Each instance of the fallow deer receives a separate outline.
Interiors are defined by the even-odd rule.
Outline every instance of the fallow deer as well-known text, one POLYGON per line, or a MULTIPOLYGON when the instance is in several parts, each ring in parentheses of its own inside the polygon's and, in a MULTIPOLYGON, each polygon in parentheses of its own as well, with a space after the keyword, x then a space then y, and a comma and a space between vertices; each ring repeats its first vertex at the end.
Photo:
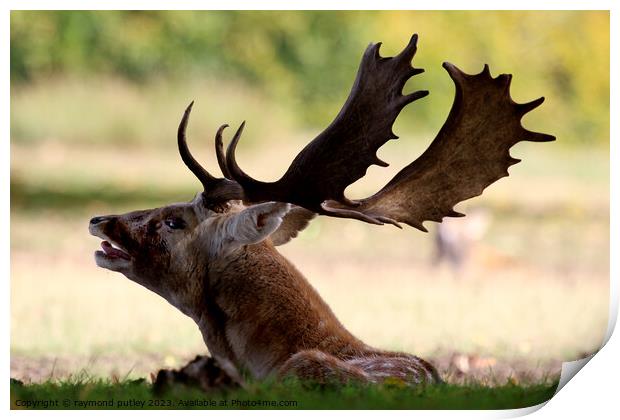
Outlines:
POLYGON ((434 237, 435 243, 435 253, 433 257, 433 265, 438 265, 443 261, 447 261, 455 273, 459 274, 470 262, 473 252, 488 228, 490 220, 490 216, 487 210, 482 208, 474 208, 468 211, 468 218, 455 218, 447 219, 437 226, 434 237))
MULTIPOLYGON (((407 80, 424 71, 410 65, 418 47, 415 33, 403 51, 393 58, 379 55, 380 43, 368 45, 349 96, 336 119, 298 154, 279 181, 262 183, 250 177, 236 164, 235 153, 245 122, 239 127, 225 153, 222 138, 224 124, 215 136, 215 152, 224 178, 214 177, 193 158, 186 143, 186 129, 193 101, 184 113, 177 134, 178 148, 183 162, 201 182, 204 189, 192 201, 154 209, 92 218, 89 227, 90 233, 104 240, 95 255, 96 265, 119 273, 158 294, 196 322, 211 356, 232 377, 243 371, 257 379, 292 376, 323 382, 361 381, 373 384, 392 377, 411 385, 441 381, 434 366, 411 354, 375 349, 356 338, 344 327, 304 276, 275 249, 297 235, 315 215, 355 219, 379 225, 404 223, 426 232, 423 221, 441 222, 442 218, 464 216, 452 209, 459 202, 481 194, 485 187, 508 174, 508 167, 520 161, 510 156, 509 149, 520 140, 539 142, 555 140, 553 136, 523 129, 520 119, 543 102, 544 97, 522 105, 514 102, 509 95, 510 75, 502 74, 492 79, 487 64, 480 74, 468 75, 449 62, 442 64, 457 87, 454 102, 446 122, 428 149, 374 195, 357 201, 344 197, 345 188, 365 175, 369 165, 388 166, 375 155, 378 149, 389 140, 397 138, 391 127, 404 106, 429 94, 425 90, 403 95, 402 90, 407 80)), ((201 358, 180 373, 200 372, 201 358)))

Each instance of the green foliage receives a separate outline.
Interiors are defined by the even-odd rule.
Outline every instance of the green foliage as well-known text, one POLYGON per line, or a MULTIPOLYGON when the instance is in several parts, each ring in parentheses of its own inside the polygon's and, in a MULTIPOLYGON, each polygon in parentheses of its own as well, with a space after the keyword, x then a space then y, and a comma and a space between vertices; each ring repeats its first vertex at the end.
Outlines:
POLYGON ((426 68, 427 74, 415 78, 409 85, 430 90, 434 96, 415 106, 415 112, 408 111, 405 123, 425 132, 435 132, 444 120, 452 98, 452 84, 439 64, 449 60, 469 72, 477 72, 488 62, 493 73, 514 72, 513 97, 524 102, 544 94, 549 102, 529 120, 535 128, 556 134, 562 143, 608 144, 609 135, 609 13, 589 11, 491 12, 413 12, 383 11, 379 12, 223 11, 192 12, 176 11, 13 11, 11 15, 11 77, 14 93, 27 83, 51 77, 76 77, 86 80, 102 75, 120 76, 142 85, 156 79, 220 78, 238 80, 289 108, 299 122, 307 126, 324 126, 337 112, 350 88, 362 51, 370 41, 383 40, 382 54, 391 55, 403 47, 413 32, 421 34, 416 66, 426 68))
POLYGON ((58 401, 47 409, 77 409, 84 408, 82 403, 91 402, 88 408, 105 409, 123 408, 166 409, 232 409, 247 408, 290 409, 507 409, 533 406, 549 400, 557 387, 557 382, 546 382, 538 384, 520 385, 512 383, 497 387, 490 387, 479 384, 457 385, 444 384, 413 389, 396 383, 380 385, 364 386, 351 384, 347 386, 321 386, 291 381, 284 383, 250 383, 246 390, 215 391, 207 395, 196 389, 181 386, 170 389, 161 395, 153 393, 152 387, 142 380, 114 382, 99 380, 72 380, 58 383, 51 381, 40 384, 25 385, 17 383, 11 383, 11 409, 23 408, 28 401, 58 401), (133 400, 135 405, 128 407, 117 407, 119 402, 128 403, 133 400), (195 405, 206 401, 213 401, 214 406, 195 405), (106 402, 111 403, 111 407, 101 406, 106 402), (276 406, 269 405, 265 403, 274 401, 276 406), (135 401, 145 402, 143 406, 135 401))

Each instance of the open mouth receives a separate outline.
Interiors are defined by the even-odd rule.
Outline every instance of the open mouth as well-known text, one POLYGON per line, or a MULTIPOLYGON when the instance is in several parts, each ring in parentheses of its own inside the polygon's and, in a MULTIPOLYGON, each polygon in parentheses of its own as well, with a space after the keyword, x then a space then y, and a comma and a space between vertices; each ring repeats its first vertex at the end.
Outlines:
POLYGON ((126 252, 118 247, 105 240, 101 244, 102 250, 96 251, 96 254, 106 257, 110 259, 119 259, 130 260, 131 256, 126 252))

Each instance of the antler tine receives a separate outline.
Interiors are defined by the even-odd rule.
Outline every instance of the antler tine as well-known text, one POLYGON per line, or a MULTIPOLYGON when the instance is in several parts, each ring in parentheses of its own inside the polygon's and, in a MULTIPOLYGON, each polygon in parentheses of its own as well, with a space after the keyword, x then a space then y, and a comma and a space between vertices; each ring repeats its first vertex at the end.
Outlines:
MULTIPOLYGON (((213 176, 197 162, 189 150, 186 138, 186 131, 189 119, 194 102, 193 100, 186 109, 179 126, 177 136, 179 152, 184 163, 199 180, 203 186, 204 191, 203 196, 207 205, 216 205, 222 202, 230 200, 243 198, 243 192, 238 183, 232 180, 223 178, 217 178, 213 176)), ((221 134, 222 126, 218 132, 221 134)), ((217 147, 217 137, 216 139, 216 149, 217 147)))
MULTIPOLYGON (((337 203, 331 200, 326 200, 325 202, 321 203, 320 207, 325 215, 341 218, 348 218, 355 219, 366 222, 371 224, 382 225, 387 221, 385 220, 380 220, 380 218, 373 217, 357 211, 353 209, 345 208, 332 207, 332 203, 337 203)), ((387 222, 391 224, 391 221, 387 222)))
POLYGON ((273 183, 269 183, 256 180, 249 176, 241 169, 236 161, 236 156, 235 154, 237 146, 244 129, 246 121, 243 121, 237 130, 227 149, 225 163, 230 176, 243 188, 245 200, 250 202, 273 201, 279 201, 288 202, 285 195, 278 189, 273 187, 273 183))
MULTIPOLYGON (((417 34, 413 34, 407 46, 396 56, 393 58, 399 63, 403 62, 410 63, 414 56, 417 51, 417 44, 418 36, 417 34)), ((421 72, 425 71, 422 69, 413 69, 421 72)))
MULTIPOLYGON (((442 66, 448 73, 451 78, 456 82, 458 88, 458 82, 462 82, 468 75, 462 71, 457 67, 453 64, 449 62, 442 62, 442 66)), ((489 75, 490 77, 489 68, 486 64, 481 74, 489 75)))
POLYGON ((526 129, 523 129, 523 134, 524 138, 523 139, 524 141, 537 142, 548 142, 553 141, 557 138, 555 136, 543 133, 531 131, 526 129))
POLYGON ((179 152, 184 163, 201 182, 205 191, 207 191, 218 179, 214 177, 199 164, 192 155, 187 145, 186 136, 186 130, 193 105, 195 104, 193 100, 186 109, 179 126, 177 136, 179 152))
POLYGON ((539 106, 543 103, 545 99, 544 97, 541 97, 537 99, 530 102, 521 104, 517 104, 515 105, 518 111, 523 115, 531 111, 539 106))
POLYGON ((225 128, 229 127, 228 124, 223 124, 218 130, 216 134, 215 141, 215 148, 218 164, 225 178, 232 179, 230 172, 226 164, 226 157, 224 151, 222 136, 223 132, 225 128))
MULTIPOLYGON (((408 44, 398 55, 393 58, 395 65, 406 67, 406 71, 401 74, 400 87, 401 91, 409 78, 418 74, 424 73, 424 69, 411 66, 411 62, 417 51, 417 44, 418 36, 417 34, 413 34, 408 44)), ((427 92, 418 97, 412 98, 411 101, 405 102, 403 106, 415 100, 428 95, 428 91, 420 91, 406 96, 408 97, 425 92, 427 92)))
POLYGON ((429 91, 425 90, 420 90, 407 95, 401 96, 398 101, 398 106, 403 107, 407 105, 412 102, 425 97, 429 95, 429 91))
POLYGON ((228 146, 226 153, 225 160, 227 168, 232 177, 238 182, 242 185, 253 184, 251 183, 258 182, 252 178, 243 171, 239 166, 236 161, 235 153, 237 145, 242 134, 245 126, 245 121, 243 121, 237 130, 231 141, 228 146))

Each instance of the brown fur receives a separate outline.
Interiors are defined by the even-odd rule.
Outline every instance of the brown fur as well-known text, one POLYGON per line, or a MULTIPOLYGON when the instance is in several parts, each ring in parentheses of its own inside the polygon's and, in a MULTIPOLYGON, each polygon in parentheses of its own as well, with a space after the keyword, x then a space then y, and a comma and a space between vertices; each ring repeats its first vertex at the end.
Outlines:
POLYGON ((238 371, 245 371, 255 378, 295 376, 320 382, 345 381, 381 382, 388 378, 395 378, 410 384, 440 381, 436 370, 428 363, 412 355, 377 350, 358 340, 340 323, 329 307, 299 271, 275 249, 270 237, 281 226, 287 227, 286 235, 297 235, 291 229, 292 223, 283 222, 291 207, 280 203, 266 203, 245 208, 238 205, 221 214, 205 208, 199 196, 193 202, 117 216, 110 216, 91 222, 90 232, 112 242, 131 256, 131 261, 112 259, 99 254, 96 261, 101 266, 121 273, 165 298, 197 323, 210 353, 231 377, 238 377, 238 371), (167 223, 171 218, 184 220, 184 229, 170 229, 167 223))

